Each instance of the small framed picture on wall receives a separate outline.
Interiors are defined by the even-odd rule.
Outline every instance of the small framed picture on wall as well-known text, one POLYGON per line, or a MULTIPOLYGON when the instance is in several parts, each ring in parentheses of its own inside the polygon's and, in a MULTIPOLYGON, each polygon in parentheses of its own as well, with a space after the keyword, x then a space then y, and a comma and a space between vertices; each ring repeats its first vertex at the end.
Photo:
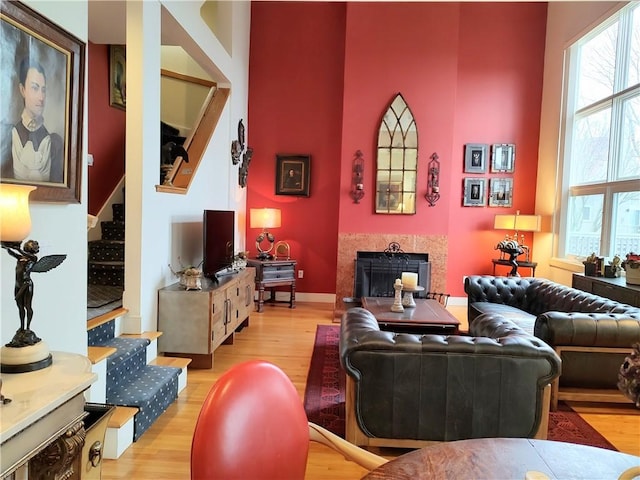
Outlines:
POLYGON ((276 154, 276 187, 275 191, 276 195, 310 196, 310 191, 309 187, 310 181, 310 155, 294 154, 295 155, 276 154))
POLYGON ((515 144, 492 144, 491 167, 491 172, 510 173, 514 173, 515 153, 515 144))
POLYGON ((487 159, 488 145, 484 144, 465 144, 464 171, 466 173, 485 173, 487 169, 487 159))
POLYGON ((482 178, 465 178, 463 186, 463 206, 485 206, 486 202, 486 179, 482 178))
POLYGON ((490 182, 489 207, 512 207, 513 191, 513 178, 493 178, 490 182))

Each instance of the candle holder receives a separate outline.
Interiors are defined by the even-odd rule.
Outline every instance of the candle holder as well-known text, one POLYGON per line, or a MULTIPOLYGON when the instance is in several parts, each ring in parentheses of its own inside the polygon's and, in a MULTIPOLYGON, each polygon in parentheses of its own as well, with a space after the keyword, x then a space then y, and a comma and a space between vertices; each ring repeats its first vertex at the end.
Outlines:
POLYGON ((406 308, 415 308, 416 304, 413 295, 414 292, 424 291, 424 287, 420 286, 409 288, 403 288, 404 294, 402 301, 402 305, 406 308))
POLYGON ((352 170, 352 183, 351 188, 350 195, 354 202, 354 203, 359 204, 361 199, 365 196, 363 179, 364 167, 364 160, 362 152, 359 150, 357 150, 353 161, 352 170))
POLYGON ((394 298, 394 302, 391 307, 391 311, 401 313, 399 312, 404 312, 404 308, 402 303, 401 296, 403 287, 401 283, 396 282, 394 285, 395 294, 394 298))

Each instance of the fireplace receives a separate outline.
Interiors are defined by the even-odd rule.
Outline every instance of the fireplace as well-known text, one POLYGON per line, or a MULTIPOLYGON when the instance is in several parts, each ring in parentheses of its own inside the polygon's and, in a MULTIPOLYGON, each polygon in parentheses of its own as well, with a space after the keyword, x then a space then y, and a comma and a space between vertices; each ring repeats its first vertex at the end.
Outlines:
POLYGON ((424 298, 431 287, 431 266, 428 253, 404 253, 397 244, 391 244, 389 248, 382 252, 357 251, 355 262, 354 299, 359 299, 363 297, 394 297, 394 280, 401 277, 402 272, 412 272, 418 274, 418 285, 426 289, 413 295, 419 298, 424 298))

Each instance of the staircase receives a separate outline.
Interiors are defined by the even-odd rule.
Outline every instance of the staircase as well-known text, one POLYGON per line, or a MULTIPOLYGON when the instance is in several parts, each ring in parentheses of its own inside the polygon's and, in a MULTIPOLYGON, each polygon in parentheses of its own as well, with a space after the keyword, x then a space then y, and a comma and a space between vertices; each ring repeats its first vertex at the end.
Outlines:
MULTIPOLYGON (((138 439, 177 398, 179 393, 186 385, 187 366, 191 359, 174 359, 157 356, 157 338, 162 335, 159 331, 133 335, 120 333, 120 316, 126 314, 126 309, 120 308, 88 321, 88 339, 89 355, 94 363, 94 372, 98 373, 97 392, 91 392, 91 400, 113 405, 117 407, 108 425, 105 443, 105 458, 117 458, 134 441, 138 439)), ((88 289, 119 289, 120 297, 124 286, 124 204, 113 204, 113 221, 102 221, 100 226, 102 239, 89 241, 88 268, 88 289)))
POLYGON ((124 204, 119 203, 112 205, 113 221, 102 221, 100 225, 101 231, 101 240, 90 241, 88 245, 89 258, 88 267, 88 281, 89 285, 98 285, 119 286, 124 289, 124 251, 125 229, 124 204))

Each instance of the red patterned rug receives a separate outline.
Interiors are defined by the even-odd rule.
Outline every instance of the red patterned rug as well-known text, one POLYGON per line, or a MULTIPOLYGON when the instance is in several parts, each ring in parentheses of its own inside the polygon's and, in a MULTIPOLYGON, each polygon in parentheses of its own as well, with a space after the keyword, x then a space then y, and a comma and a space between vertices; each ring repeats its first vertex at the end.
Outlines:
MULTIPOLYGON (((338 348, 339 332, 339 325, 318 325, 306 386, 304 401, 304 408, 310 421, 322 426, 344 438, 345 426, 345 374, 340 364, 338 348)), ((558 441, 594 446, 613 450, 617 449, 567 405, 560 402, 558 411, 550 413, 548 439, 558 441)))

